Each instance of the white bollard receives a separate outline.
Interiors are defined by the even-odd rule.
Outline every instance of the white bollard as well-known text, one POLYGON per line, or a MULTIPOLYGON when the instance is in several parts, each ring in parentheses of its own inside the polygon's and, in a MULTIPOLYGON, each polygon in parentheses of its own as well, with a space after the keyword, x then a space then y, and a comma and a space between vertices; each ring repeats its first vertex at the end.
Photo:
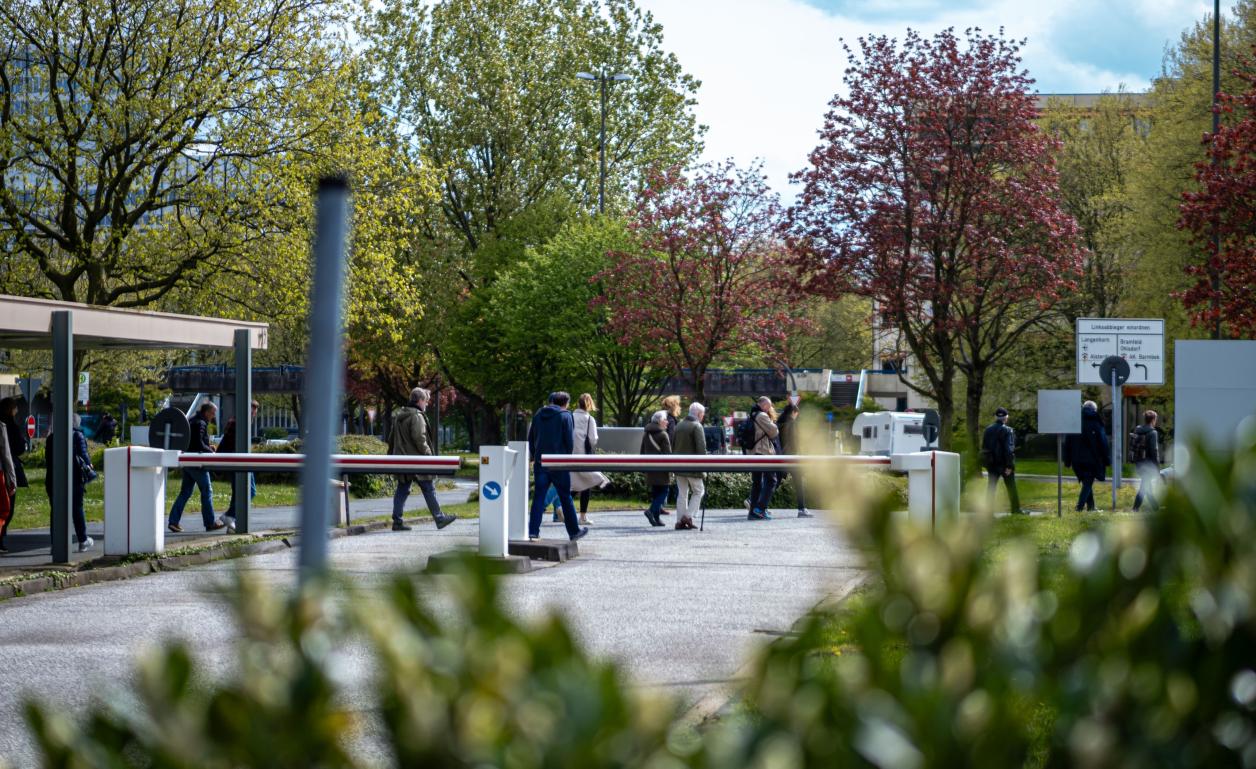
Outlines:
POLYGON ((953 520, 959 515, 961 479, 960 455, 950 452, 931 451, 891 455, 891 470, 908 473, 908 516, 910 520, 933 527, 941 520, 953 520))
POLYGON ((166 468, 177 467, 179 452, 138 446, 105 449, 104 508, 105 536, 104 549, 105 555, 124 555, 132 553, 160 553, 164 551, 164 535, 166 527, 166 468))
POLYGON ((510 441, 507 447, 515 452, 512 479, 509 489, 508 532, 509 540, 521 541, 526 539, 527 524, 530 511, 529 498, 530 451, 528 441, 510 441))
POLYGON ((508 554, 508 519, 511 491, 511 479, 514 470, 516 452, 505 446, 481 446, 479 479, 480 483, 479 522, 479 554, 486 557, 503 558, 508 554))

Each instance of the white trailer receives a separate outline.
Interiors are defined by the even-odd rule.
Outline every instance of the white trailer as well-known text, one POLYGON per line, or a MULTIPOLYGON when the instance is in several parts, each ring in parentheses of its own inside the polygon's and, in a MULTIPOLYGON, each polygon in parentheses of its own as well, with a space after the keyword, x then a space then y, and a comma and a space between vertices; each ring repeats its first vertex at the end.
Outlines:
POLYGON ((852 429, 853 434, 860 439, 860 455, 887 456, 933 450, 937 449, 938 419, 935 411, 922 412, 874 412, 857 414, 852 429))

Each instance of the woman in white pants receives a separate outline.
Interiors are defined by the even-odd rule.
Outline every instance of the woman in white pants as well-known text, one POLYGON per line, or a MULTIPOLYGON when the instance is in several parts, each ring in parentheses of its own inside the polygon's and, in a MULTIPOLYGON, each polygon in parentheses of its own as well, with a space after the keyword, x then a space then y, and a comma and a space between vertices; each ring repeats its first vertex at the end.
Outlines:
MULTIPOLYGON (((699 512, 705 492, 703 473, 694 471, 677 471, 675 475, 678 488, 676 530, 697 528, 692 517, 699 512)), ((705 413, 705 408, 702 403, 693 402, 690 407, 688 416, 677 424, 675 431, 675 441, 672 454, 683 455, 706 455, 705 435, 702 423, 705 413)))
MULTIPOLYGON (((592 413, 598 410, 590 393, 582 393, 577 400, 578 408, 573 412, 574 424, 574 439, 573 454, 595 454, 598 443, 597 423, 592 413)), ((571 473, 571 494, 579 494, 579 519, 581 524, 588 524, 587 512, 591 490, 606 485, 609 480, 601 473, 596 471, 571 473)))

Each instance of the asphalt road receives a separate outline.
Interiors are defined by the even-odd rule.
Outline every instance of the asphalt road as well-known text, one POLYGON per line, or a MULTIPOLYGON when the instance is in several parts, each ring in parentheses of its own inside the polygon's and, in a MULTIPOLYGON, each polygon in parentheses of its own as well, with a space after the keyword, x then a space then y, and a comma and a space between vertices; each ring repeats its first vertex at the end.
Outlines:
MULTIPOLYGON (((749 652, 783 633, 819 600, 859 577, 857 556, 823 517, 801 521, 787 513, 772 522, 746 522, 744 513, 708 511, 706 532, 653 529, 635 512, 593 514, 594 532, 581 542, 579 559, 503 579, 503 599, 523 617, 535 617, 553 609, 565 613, 591 653, 620 661, 638 685, 668 692, 687 701, 730 689, 749 652)), ((7 601, 0 604, 0 642, 5 661, 0 697, 0 756, 19 767, 36 761, 22 723, 21 702, 34 695, 71 711, 125 684, 139 654, 166 637, 183 637, 215 672, 230 669, 233 622, 214 593, 236 567, 249 569, 277 587, 295 583, 295 550, 7 601)), ((333 566, 365 585, 394 570, 422 568, 428 555, 456 547, 474 548, 477 536, 476 522, 467 519, 439 532, 426 525, 405 533, 379 533, 333 540, 329 545, 333 566)), ((543 536, 560 536, 562 525, 546 521, 543 536)), ((351 677, 365 681, 364 660, 357 658, 351 677)), ((432 584, 437 592, 448 577, 437 577, 432 584)))

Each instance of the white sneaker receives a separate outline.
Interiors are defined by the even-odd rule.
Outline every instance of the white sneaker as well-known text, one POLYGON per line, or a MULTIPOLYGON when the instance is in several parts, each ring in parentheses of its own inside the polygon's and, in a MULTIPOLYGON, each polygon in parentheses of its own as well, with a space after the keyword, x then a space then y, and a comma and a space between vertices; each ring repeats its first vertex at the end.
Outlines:
POLYGON ((226 533, 232 534, 236 534, 236 519, 232 516, 223 516, 219 520, 226 525, 226 533))
POLYGON ((89 536, 83 541, 78 544, 77 551, 80 552, 85 552, 90 550, 94 544, 94 540, 89 536))

